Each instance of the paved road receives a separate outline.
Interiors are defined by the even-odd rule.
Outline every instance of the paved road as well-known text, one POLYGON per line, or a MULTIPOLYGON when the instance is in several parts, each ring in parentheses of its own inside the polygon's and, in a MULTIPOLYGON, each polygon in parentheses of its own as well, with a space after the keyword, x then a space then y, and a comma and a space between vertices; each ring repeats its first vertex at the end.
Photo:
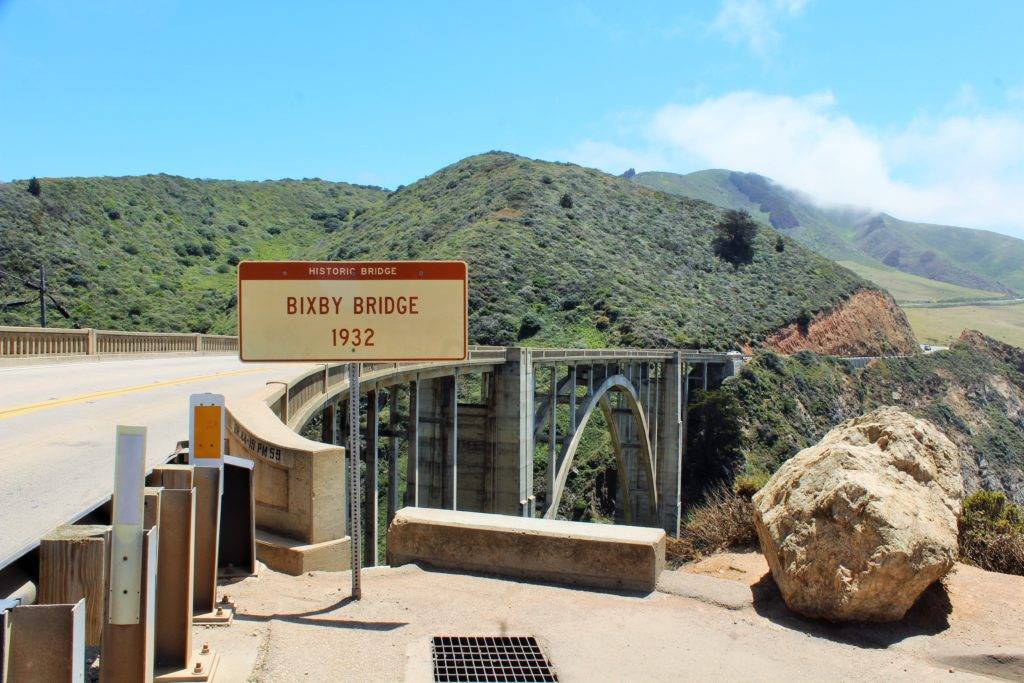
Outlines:
POLYGON ((0 569, 35 544, 40 536, 105 500, 111 493, 113 478, 113 447, 116 424, 143 425, 148 428, 147 462, 151 466, 165 460, 179 440, 186 439, 188 395, 198 392, 234 393, 260 389, 267 380, 293 378, 304 365, 243 364, 233 356, 165 358, 0 368, 0 569))

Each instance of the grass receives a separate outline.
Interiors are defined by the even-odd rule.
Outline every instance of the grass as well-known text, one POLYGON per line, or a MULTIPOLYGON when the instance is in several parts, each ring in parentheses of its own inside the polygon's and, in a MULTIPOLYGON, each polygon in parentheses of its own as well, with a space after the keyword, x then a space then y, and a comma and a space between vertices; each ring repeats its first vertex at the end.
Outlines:
POLYGON ((757 544, 757 536, 753 521, 753 505, 749 497, 723 486, 715 489, 708 494, 703 503, 688 512, 681 527, 679 538, 666 538, 666 560, 673 566, 695 561, 714 553, 737 548, 748 548, 757 544))
POLYGON ((966 301, 980 299, 997 299, 1005 297, 1005 293, 970 288, 926 278, 886 267, 877 267, 854 261, 842 260, 840 264, 868 280, 889 291, 898 302, 919 302, 966 301))
POLYGON ((958 337, 964 329, 976 329, 993 338, 1018 347, 1024 347, 1024 303, 1016 304, 983 306, 973 305, 933 307, 909 307, 904 309, 916 335, 921 342, 943 345, 958 337))

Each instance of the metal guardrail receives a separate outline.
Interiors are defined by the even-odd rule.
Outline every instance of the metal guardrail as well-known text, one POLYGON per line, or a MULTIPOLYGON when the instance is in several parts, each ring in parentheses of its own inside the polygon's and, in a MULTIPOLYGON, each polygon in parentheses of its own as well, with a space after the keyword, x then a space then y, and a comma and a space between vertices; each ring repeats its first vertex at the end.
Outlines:
POLYGON ((237 352, 238 340, 235 336, 191 333, 165 333, 100 330, 87 328, 80 329, 21 327, 0 326, 0 359, 77 356, 120 355, 173 353, 224 353, 237 352))

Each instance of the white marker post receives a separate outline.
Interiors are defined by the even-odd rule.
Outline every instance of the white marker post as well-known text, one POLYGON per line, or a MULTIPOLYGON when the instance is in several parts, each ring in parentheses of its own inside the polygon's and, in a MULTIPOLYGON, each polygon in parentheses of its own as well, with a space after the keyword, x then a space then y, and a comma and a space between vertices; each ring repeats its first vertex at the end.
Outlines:
POLYGON ((116 434, 115 473, 115 483, 113 499, 113 521, 110 564, 111 570, 109 597, 109 620, 111 624, 123 625, 140 623, 141 613, 141 597, 146 436, 146 427, 118 426, 116 434))
POLYGON ((349 410, 349 475, 350 483, 349 492, 351 531, 351 558, 352 582, 351 597, 358 601, 361 597, 361 574, 362 562, 361 549, 362 545, 361 522, 360 440, 359 426, 360 422, 360 403, 359 380, 360 363, 352 362, 348 364, 349 410))

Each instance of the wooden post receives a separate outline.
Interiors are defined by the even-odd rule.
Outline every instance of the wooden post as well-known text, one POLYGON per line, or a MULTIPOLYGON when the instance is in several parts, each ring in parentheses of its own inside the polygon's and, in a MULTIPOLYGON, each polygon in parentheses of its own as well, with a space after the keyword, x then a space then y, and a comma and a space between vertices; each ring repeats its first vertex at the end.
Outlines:
POLYGON ((39 592, 37 602, 44 605, 73 604, 81 599, 85 600, 85 614, 86 620, 85 643, 90 646, 100 645, 106 613, 107 571, 107 549, 109 542, 110 527, 105 525, 73 525, 59 527, 41 539, 39 551, 39 592))
POLYGON ((84 679, 85 639, 85 600, 79 600, 76 604, 19 606, 10 611, 10 652, 8 660, 8 681, 20 683, 81 683, 84 679))
POLYGON ((137 681, 152 682, 155 660, 155 616, 157 597, 157 578, 159 535, 159 524, 146 530, 143 537, 140 619, 138 624, 113 624, 106 620, 101 655, 100 683, 133 683, 137 681))
POLYGON ((147 481, 148 485, 154 487, 162 487, 165 489, 188 490, 193 489, 193 467, 189 465, 161 465, 153 468, 153 470, 147 481))
POLYGON ((178 670, 188 667, 191 662, 192 644, 192 607, 193 603, 192 580, 194 549, 195 489, 184 490, 165 489, 162 494, 157 578, 158 582, 155 628, 155 658, 157 667, 178 670))

